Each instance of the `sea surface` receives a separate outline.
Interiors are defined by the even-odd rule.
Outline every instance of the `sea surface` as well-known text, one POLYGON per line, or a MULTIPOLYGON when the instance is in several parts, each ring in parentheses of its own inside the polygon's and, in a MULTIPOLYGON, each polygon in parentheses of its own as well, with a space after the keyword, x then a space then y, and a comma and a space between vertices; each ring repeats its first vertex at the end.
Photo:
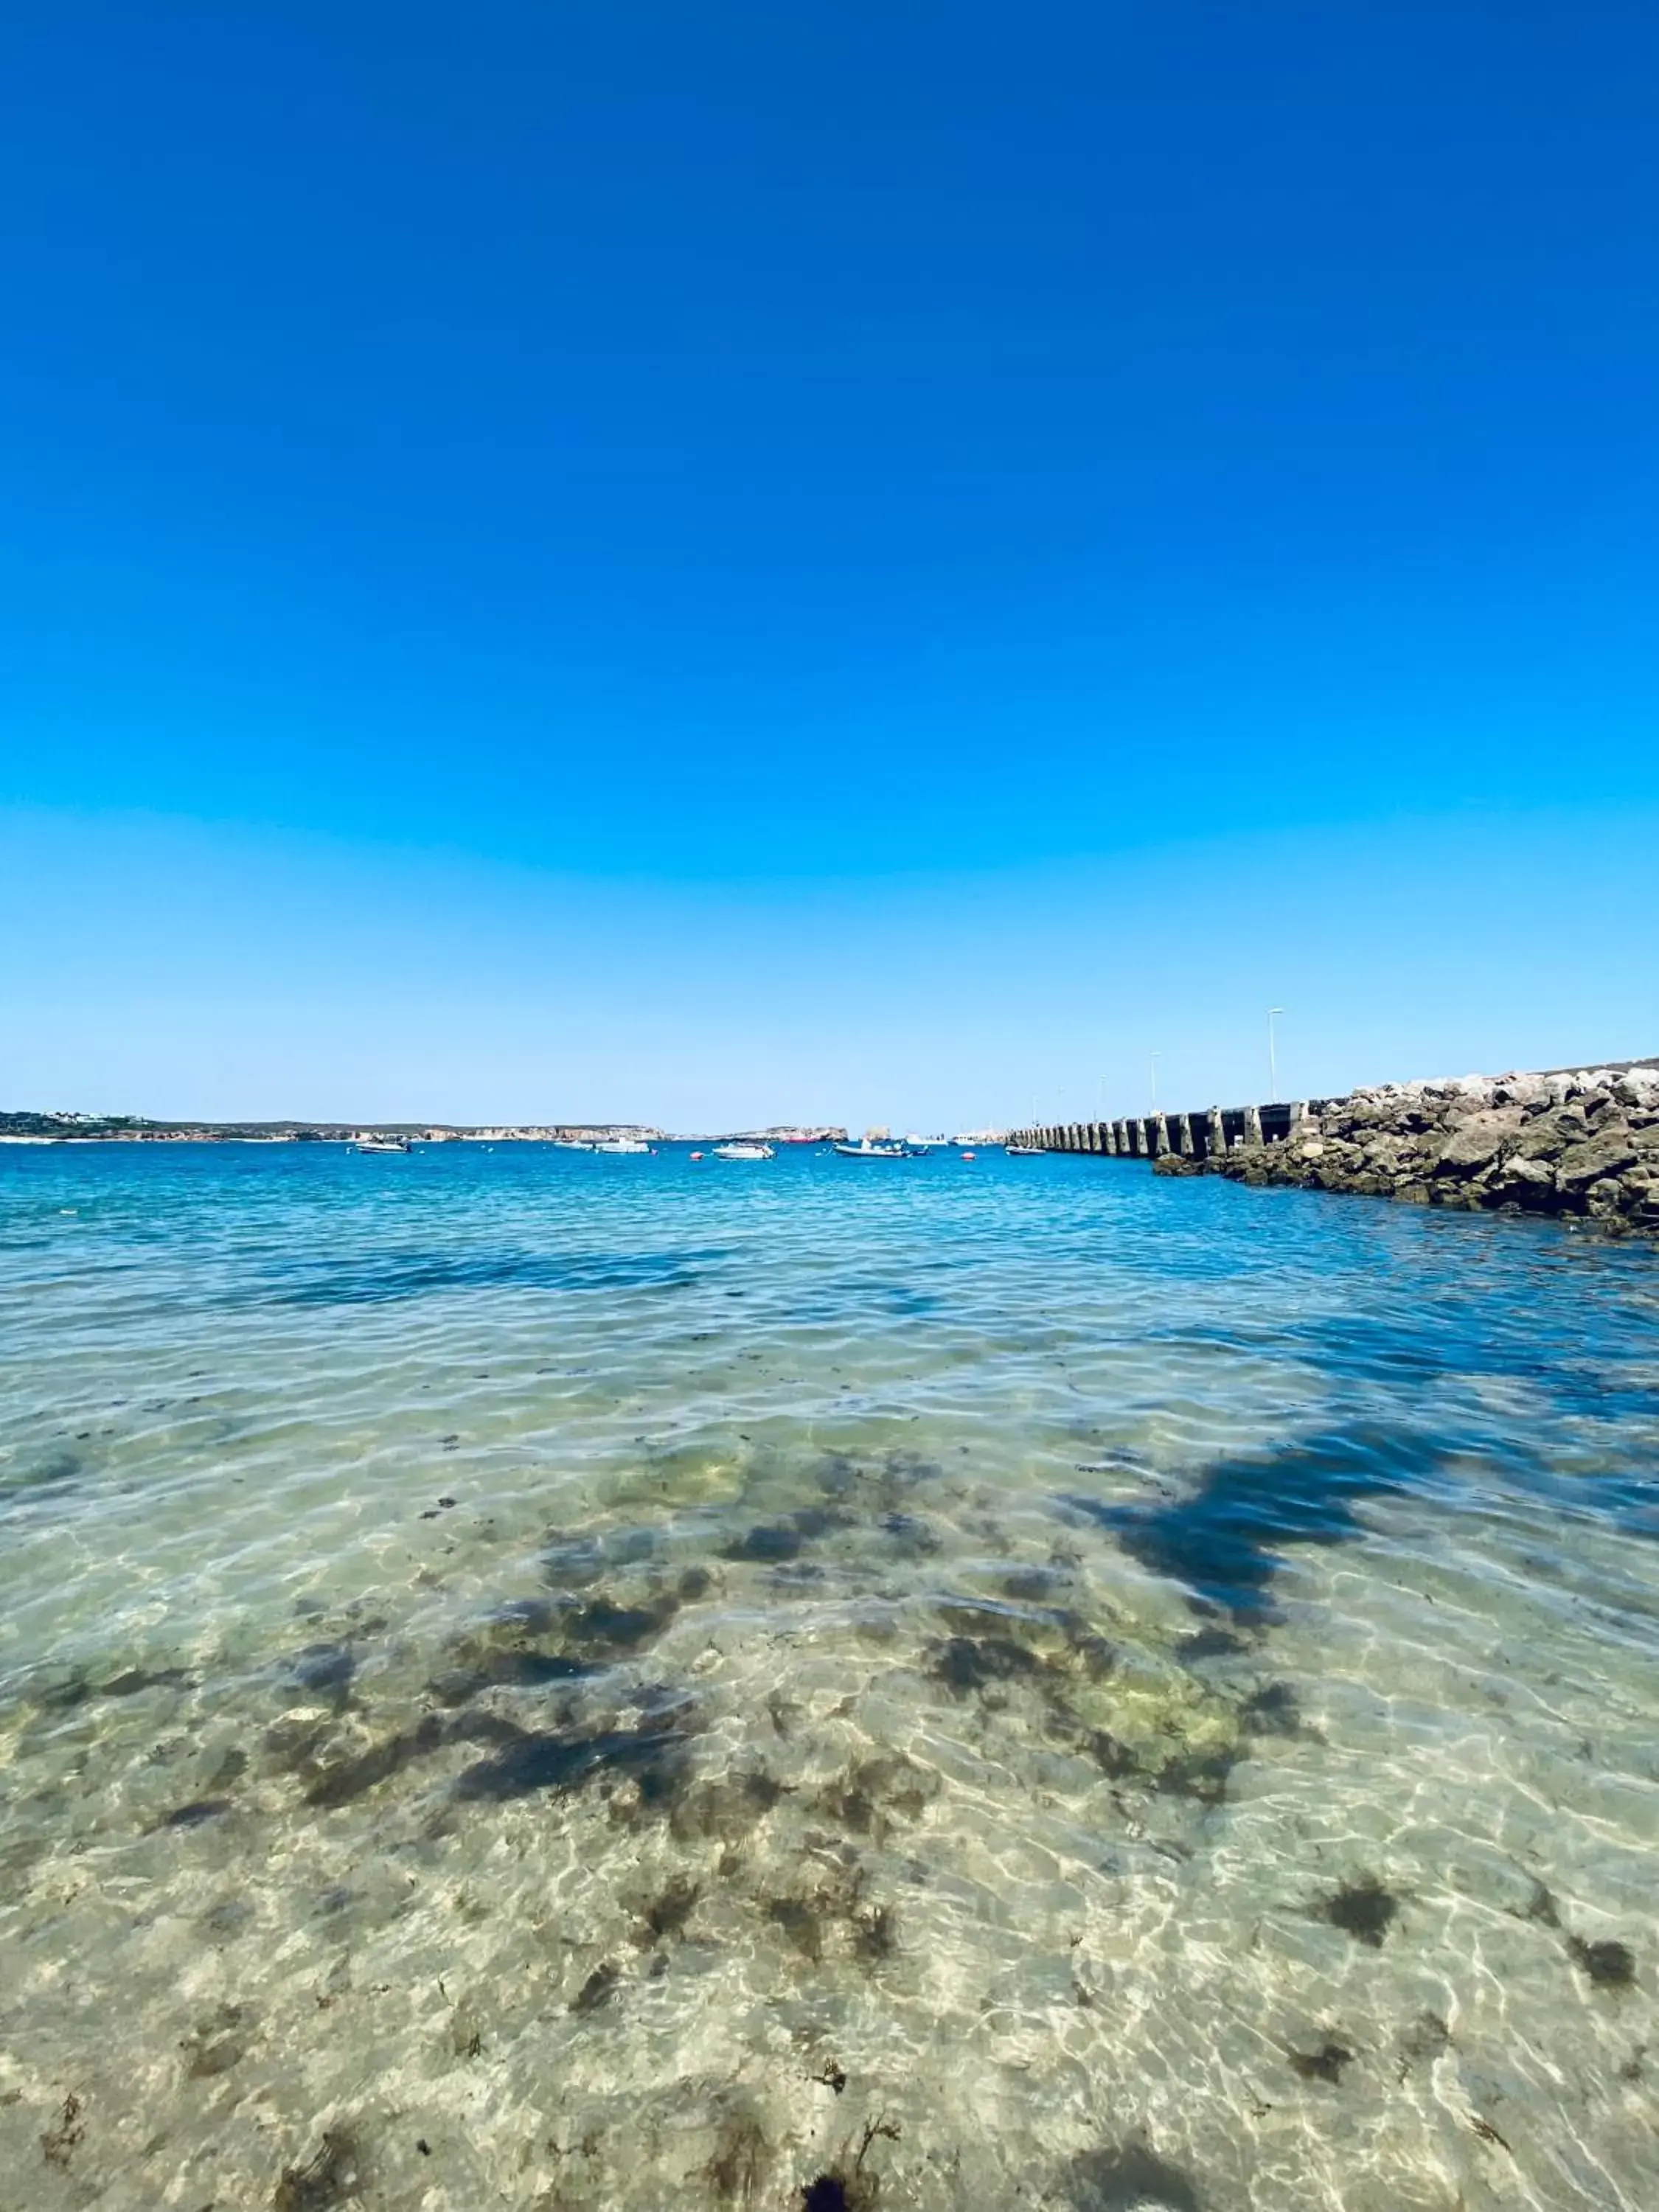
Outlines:
POLYGON ((1152 1176, 1136 1162, 1054 1158, 854 1164, 811 1149, 759 1166, 464 1145, 362 1158, 332 1146, 0 1147, 0 2206, 33 2208, 786 2212, 1653 2212, 1659 2198, 1659 1254, 1535 1224, 1152 1176))

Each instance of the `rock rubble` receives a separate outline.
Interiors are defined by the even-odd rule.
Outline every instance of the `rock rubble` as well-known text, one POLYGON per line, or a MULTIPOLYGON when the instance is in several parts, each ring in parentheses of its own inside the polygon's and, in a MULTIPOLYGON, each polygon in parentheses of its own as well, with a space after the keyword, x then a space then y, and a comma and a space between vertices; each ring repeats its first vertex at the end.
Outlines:
POLYGON ((1659 1065, 1634 1065, 1626 1068, 1466 1078, 1379 1086, 1310 1105, 1280 1143, 1243 1145, 1203 1164, 1172 1158, 1157 1163, 1163 1172, 1183 1172, 1199 1165, 1251 1185, 1285 1184, 1474 1210, 1515 1211, 1583 1218, 1613 1233, 1659 1234, 1659 1065))

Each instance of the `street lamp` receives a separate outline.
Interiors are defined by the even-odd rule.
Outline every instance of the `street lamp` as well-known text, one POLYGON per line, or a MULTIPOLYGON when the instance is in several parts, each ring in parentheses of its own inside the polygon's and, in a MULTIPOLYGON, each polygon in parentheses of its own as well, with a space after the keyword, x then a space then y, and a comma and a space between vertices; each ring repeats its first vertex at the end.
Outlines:
POLYGON ((1275 1018, 1282 1015, 1286 1010, 1277 1006, 1267 1011, 1267 1026, 1270 1073, 1270 1103, 1278 1103, 1278 1087, 1276 1068, 1276 1042, 1274 1029, 1275 1018))

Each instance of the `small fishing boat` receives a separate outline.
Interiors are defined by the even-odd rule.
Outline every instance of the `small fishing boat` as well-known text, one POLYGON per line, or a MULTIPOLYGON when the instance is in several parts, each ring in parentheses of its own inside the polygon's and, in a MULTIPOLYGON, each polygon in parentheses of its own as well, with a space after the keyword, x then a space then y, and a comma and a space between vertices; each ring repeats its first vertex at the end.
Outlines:
POLYGON ((647 1155, 653 1149, 644 1140, 634 1138, 619 1137, 595 1142, 592 1147, 595 1152, 607 1154, 647 1155))
POLYGON ((765 1161, 776 1158, 775 1146, 764 1142, 739 1140, 715 1146, 713 1156, 719 1159, 731 1161, 765 1161))
POLYGON ((412 1148, 409 1139, 368 1133, 359 1133, 348 1148, 358 1153, 409 1153, 412 1148))
POLYGON ((834 1146, 835 1154, 846 1158, 869 1160, 880 1159, 885 1160, 902 1159, 918 1156, 902 1143, 872 1139, 867 1136, 856 1145, 837 1141, 834 1146))
POLYGON ((1042 1148, 1036 1146, 1011 1142, 1004 1146, 1006 1156, 1019 1158, 1034 1158, 1041 1156, 1042 1148))

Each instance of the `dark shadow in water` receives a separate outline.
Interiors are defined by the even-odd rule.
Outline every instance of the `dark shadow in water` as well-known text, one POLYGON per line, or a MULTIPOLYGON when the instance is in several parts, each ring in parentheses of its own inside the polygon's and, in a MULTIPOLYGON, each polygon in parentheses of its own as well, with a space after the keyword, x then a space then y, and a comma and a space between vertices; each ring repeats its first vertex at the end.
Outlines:
POLYGON ((1133 2212, 1133 2208, 1144 2208, 1144 2212, 1202 2212, 1201 2200, 1189 2176, 1160 2157, 1142 2140, 1132 2139, 1124 2144, 1081 2154, 1072 2161, 1067 2174, 1069 2202, 1077 2212, 1133 2212))
POLYGON ((36 1494, 58 1491, 74 1485, 87 1469, 83 1456, 67 1450, 59 1450, 9 1471, 0 1481, 0 1504, 25 1502, 36 1494))
POLYGON ((945 1300, 939 1295, 904 1282, 851 1277, 834 1279, 820 1286, 814 1296, 790 1306, 786 1317, 793 1326, 808 1326, 842 1321, 850 1315, 863 1318, 879 1316, 902 1320, 923 1318, 940 1311, 945 1300))
POLYGON ((551 1291, 672 1289, 687 1286, 697 1279, 696 1269, 727 1256, 719 1249, 693 1249, 628 1255, 484 1252, 447 1254, 411 1253, 355 1260, 318 1261, 283 1270, 257 1301, 284 1304, 387 1304, 456 1290, 519 1288, 551 1291))
POLYGON ((642 1728, 583 1733, 561 1731, 523 1732, 495 1754, 465 1769, 455 1784, 457 1795, 466 1799, 509 1799, 547 1790, 557 1791, 573 1789, 603 1773, 626 1772, 665 1783, 684 1750, 684 1736, 672 1729, 642 1728))
POLYGON ((1279 1452, 1220 1461, 1206 1471, 1195 1489, 1182 1498, 1149 1506, 1112 1504, 1072 1493, 1064 1501, 1111 1532, 1128 1553, 1153 1571, 1187 1584, 1194 1593, 1243 1620, 1271 1612, 1268 1588, 1288 1544, 1340 1544, 1364 1533, 1353 1508, 1362 1497, 1410 1490, 1443 1465, 1445 1452, 1412 1431, 1366 1424, 1288 1444, 1279 1452))

